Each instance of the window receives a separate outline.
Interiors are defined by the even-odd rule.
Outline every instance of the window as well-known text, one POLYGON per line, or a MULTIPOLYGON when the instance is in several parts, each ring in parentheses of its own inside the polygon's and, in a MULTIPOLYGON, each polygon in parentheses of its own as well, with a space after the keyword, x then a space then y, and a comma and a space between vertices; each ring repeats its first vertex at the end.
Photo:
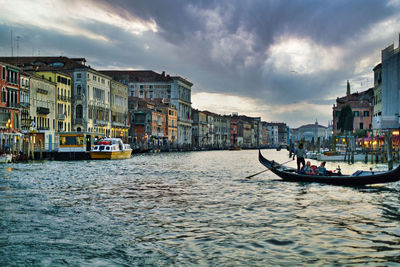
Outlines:
POLYGON ((5 80, 6 78, 6 68, 4 67, 2 67, 2 79, 5 80))
POLYGON ((57 76, 57 82, 61 82, 61 77, 59 76, 57 76))
POLYGON ((81 95, 81 85, 77 85, 77 95, 81 95))
POLYGON ((364 117, 369 117, 369 111, 364 111, 363 114, 364 117))
POLYGON ((83 118, 83 110, 82 105, 77 105, 76 108, 76 118, 79 119, 83 118))
POLYGON ((363 124, 362 121, 359 125, 359 129, 363 129, 363 124))
POLYGON ((354 117, 359 117, 359 111, 354 111, 353 114, 354 117))

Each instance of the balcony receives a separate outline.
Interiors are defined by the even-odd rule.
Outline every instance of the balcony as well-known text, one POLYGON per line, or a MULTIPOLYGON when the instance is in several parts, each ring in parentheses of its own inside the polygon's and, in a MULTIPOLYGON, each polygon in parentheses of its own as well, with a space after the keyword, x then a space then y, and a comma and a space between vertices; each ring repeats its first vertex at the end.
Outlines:
POLYGON ((115 127, 130 127, 126 124, 121 122, 117 122, 113 121, 112 123, 111 121, 111 125, 115 127))
POLYGON ((65 114, 58 114, 57 116, 58 120, 65 120, 65 116, 66 118, 65 114))
POLYGON ((45 107, 37 107, 37 113, 41 114, 45 114, 46 115, 50 113, 50 109, 45 107))
POLYGON ((25 108, 29 108, 30 107, 30 103, 26 102, 20 102, 20 107, 25 108))
POLYGON ((94 122, 95 124, 103 126, 107 126, 108 125, 108 121, 96 119, 95 121, 94 119, 94 122))
POLYGON ((48 91, 44 89, 38 88, 37 91, 37 93, 46 94, 47 96, 48 92, 48 91))
POLYGON ((38 129, 36 130, 40 130, 38 131, 43 130, 50 130, 50 128, 45 126, 41 126, 36 128, 38 129))

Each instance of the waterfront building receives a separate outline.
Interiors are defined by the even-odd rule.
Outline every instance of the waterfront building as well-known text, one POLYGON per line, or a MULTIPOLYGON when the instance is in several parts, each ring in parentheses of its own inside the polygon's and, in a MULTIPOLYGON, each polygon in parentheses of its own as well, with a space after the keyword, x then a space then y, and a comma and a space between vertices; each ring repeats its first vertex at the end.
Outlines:
POLYGON ((208 148, 209 146, 209 125, 207 121, 207 113, 194 109, 192 111, 192 121, 193 119, 192 128, 192 144, 194 148, 208 148))
POLYGON ((135 97, 129 97, 129 106, 133 108, 131 111, 131 133, 134 138, 134 145, 137 145, 142 148, 159 147, 166 144, 167 139, 166 126, 166 114, 164 113, 156 107, 155 103, 148 99, 143 99, 135 97))
POLYGON ((267 122, 268 127, 268 131, 271 137, 270 140, 272 145, 275 146, 284 145, 288 145, 289 139, 289 132, 288 127, 286 123, 280 122, 267 122), (270 126, 277 126, 276 128, 270 126), (276 131, 277 128, 277 133, 276 131))
POLYGON ((269 146, 269 141, 268 130, 268 126, 266 122, 261 122, 261 128, 260 126, 261 132, 260 143, 260 147, 265 147, 269 146))
POLYGON ((42 57, 0 57, 0 60, 20 66, 25 70, 38 72, 54 70, 67 73, 73 78, 72 87, 71 122, 71 129, 74 131, 83 131, 96 132, 100 134, 104 134, 110 136, 111 127, 110 96, 110 84, 111 78, 101 73, 86 65, 86 58, 51 57, 42 57))
POLYGON ((114 80, 111 80, 111 89, 110 87, 111 95, 111 137, 115 137, 123 139, 124 142, 127 142, 128 138, 129 123, 128 112, 128 87, 125 85, 114 80))
POLYGON ((163 99, 155 99, 153 100, 155 104, 157 109, 164 113, 166 118, 164 119, 166 120, 165 131, 168 143, 170 147, 176 148, 177 146, 178 121, 177 115, 177 111, 176 107, 168 102, 167 100, 163 99))
POLYGON ((38 71, 35 73, 43 78, 55 83, 57 87, 55 95, 56 101, 56 118, 55 131, 60 132, 67 131, 71 131, 72 127, 71 122, 71 87, 72 86, 71 77, 69 74, 56 70, 50 70, 46 71, 38 71))
POLYGON ((318 139, 319 139, 321 143, 326 140, 329 140, 330 134, 331 136, 330 131, 329 127, 328 127, 321 125, 316 121, 314 124, 306 124, 294 129, 290 129, 292 133, 291 138, 292 142, 300 141, 303 140, 310 143, 312 142, 316 143, 318 139))
POLYGON ((341 131, 338 126, 341 108, 348 104, 352 108, 354 118, 353 123, 353 131, 362 130, 368 130, 372 128, 373 101, 374 89, 372 88, 362 92, 350 93, 350 85, 348 81, 346 96, 336 99, 336 104, 333 105, 333 131, 335 135, 339 134, 341 131))
POLYGON ((268 132, 269 145, 273 147, 278 147, 279 145, 279 132, 278 125, 270 124, 271 123, 266 123, 268 132))
POLYGON ((192 138, 191 102, 191 88, 193 84, 182 77, 166 75, 164 71, 162 74, 149 70, 134 71, 130 70, 120 70, 116 71, 108 70, 101 71, 101 72, 126 85, 128 85, 129 91, 129 96, 140 97, 138 98, 149 99, 162 98, 166 99, 177 108, 178 114, 178 126, 177 143, 180 148, 188 148, 191 146, 192 138))
POLYGON ((1 92, 0 103, 0 126, 1 132, 12 132, 20 130, 20 111, 19 107, 20 101, 20 69, 13 65, 8 64, 0 61, 1 74, 0 85, 1 92))
POLYGON ((30 78, 29 120, 31 121, 31 126, 26 133, 29 133, 31 140, 35 145, 37 149, 41 148, 47 151, 51 151, 55 148, 54 145, 56 139, 55 135, 56 123, 56 91, 57 85, 55 82, 44 79, 39 76, 32 74, 30 78))
POLYGON ((21 71, 20 74, 20 101, 21 123, 21 131, 24 132, 29 132, 30 128, 32 125, 32 118, 30 115, 30 78, 32 74, 26 73, 28 72, 21 71))
POLYGON ((389 129, 398 129, 400 126, 400 98, 399 94, 400 82, 400 34, 399 37, 399 46, 395 49, 393 43, 381 51, 381 63, 374 68, 374 91, 376 91, 376 109, 374 106, 374 126, 376 130, 389 129), (379 97, 379 92, 381 89, 381 100, 379 97))
POLYGON ((226 116, 224 117, 228 117, 230 122, 230 143, 231 147, 239 147, 242 145, 239 145, 238 140, 238 122, 239 118, 238 117, 238 113, 232 113, 232 115, 230 116, 226 116))

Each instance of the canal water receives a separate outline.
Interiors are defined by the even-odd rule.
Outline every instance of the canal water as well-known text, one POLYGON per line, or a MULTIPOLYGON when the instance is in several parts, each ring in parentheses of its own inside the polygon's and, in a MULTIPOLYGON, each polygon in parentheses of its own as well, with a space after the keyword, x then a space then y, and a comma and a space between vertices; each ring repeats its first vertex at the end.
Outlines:
MULTIPOLYGON (((214 151, 134 155, 131 159, 119 161, 74 161, 66 162, 48 161, 0 166, 0 266, 237 266, 298 265, 312 264, 319 265, 398 265, 400 261, 400 183, 358 188, 313 184, 283 182, 269 171, 249 179, 244 177, 264 169, 258 162, 258 150, 238 151, 214 151)), ((283 162, 289 160, 287 151, 262 150, 265 156, 283 162)), ((349 165, 341 163, 343 174, 359 169, 368 170, 370 166, 360 163, 349 165)), ((328 169, 335 169, 338 163, 328 163, 328 169)), ((383 164, 374 169, 386 169, 383 164)), ((296 166, 293 160, 288 166, 296 166)))

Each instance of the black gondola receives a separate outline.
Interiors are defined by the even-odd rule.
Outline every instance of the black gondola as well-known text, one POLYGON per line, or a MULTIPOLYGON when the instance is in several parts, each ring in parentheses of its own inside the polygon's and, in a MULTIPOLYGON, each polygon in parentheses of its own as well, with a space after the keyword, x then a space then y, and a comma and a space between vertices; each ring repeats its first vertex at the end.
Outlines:
POLYGON ((400 164, 397 168, 390 171, 380 172, 358 171, 351 175, 339 175, 334 173, 329 176, 312 175, 300 174, 293 168, 289 168, 278 163, 264 158, 259 150, 259 162, 269 169, 275 174, 281 178, 286 181, 301 182, 307 182, 322 183, 336 185, 357 186, 361 186, 371 184, 379 184, 400 181, 400 164))

